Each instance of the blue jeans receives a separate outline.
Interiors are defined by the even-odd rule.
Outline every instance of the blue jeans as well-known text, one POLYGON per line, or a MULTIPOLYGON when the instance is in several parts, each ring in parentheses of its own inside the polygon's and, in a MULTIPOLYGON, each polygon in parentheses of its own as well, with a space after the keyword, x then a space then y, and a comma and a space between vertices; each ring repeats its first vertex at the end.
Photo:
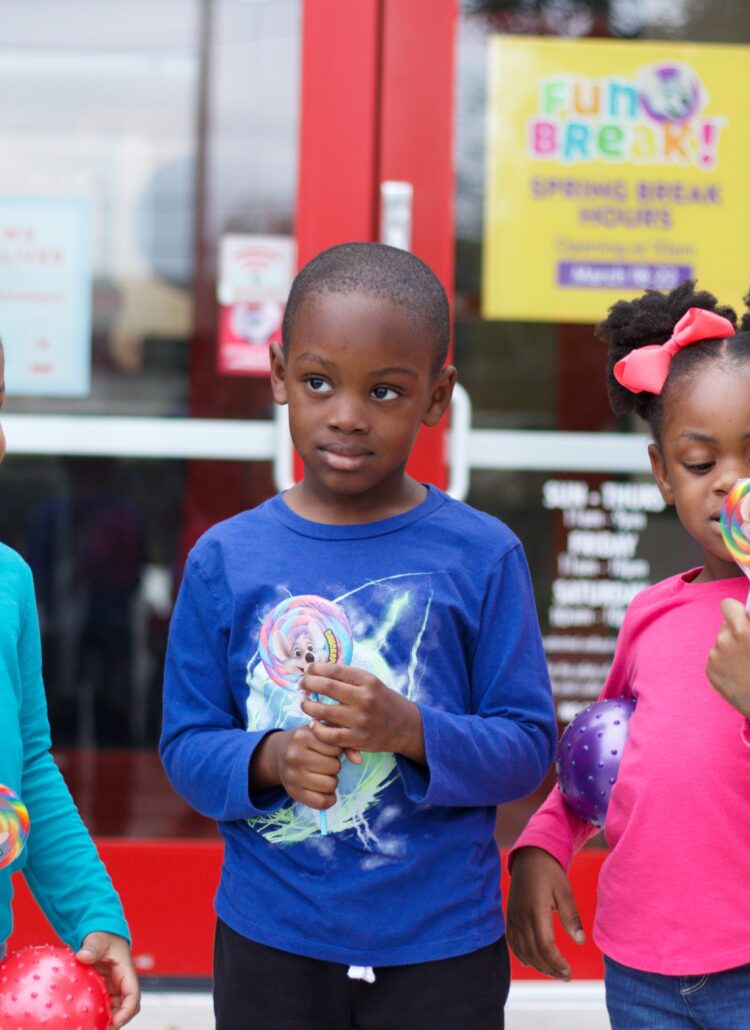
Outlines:
POLYGON ((613 1030, 730 1030, 750 1030, 750 964, 711 974, 686 976, 673 976, 643 972, 623 965, 605 956, 605 983, 607 1008, 613 1030))

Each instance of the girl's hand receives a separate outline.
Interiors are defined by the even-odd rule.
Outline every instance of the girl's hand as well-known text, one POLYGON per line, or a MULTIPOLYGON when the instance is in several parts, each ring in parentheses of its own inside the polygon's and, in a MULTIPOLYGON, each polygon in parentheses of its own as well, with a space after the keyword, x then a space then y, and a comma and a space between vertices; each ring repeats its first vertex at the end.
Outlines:
POLYGON ((524 847, 517 852, 513 860, 511 882, 507 910, 507 938, 510 946, 522 964, 532 966, 546 975, 565 980, 571 980, 570 966, 556 945, 553 929, 553 914, 556 910, 563 925, 570 937, 578 944, 585 942, 585 936, 567 875, 562 867, 552 855, 540 848, 524 847))
POLYGON ((750 621, 741 602, 734 599, 726 599, 721 602, 721 610, 725 620, 719 632, 714 646, 709 654, 706 669, 707 676, 714 689, 746 718, 750 718, 750 621))
POLYGON ((318 740, 347 751, 392 752, 403 755, 421 764, 426 764, 421 716, 417 706, 370 673, 355 667, 335 664, 312 663, 299 684, 306 693, 322 695, 338 703, 332 705, 306 698, 300 707, 314 720, 309 726, 318 740))
POLYGON ((81 963, 93 966, 103 977, 109 994, 112 1008, 112 1026, 118 1029, 130 1021, 140 1010, 140 987, 128 942, 121 936, 101 931, 95 931, 86 935, 76 957, 81 963))
POLYGON ((336 792, 341 764, 342 749, 319 740, 312 731, 309 724, 291 730, 271 734, 265 739, 274 753, 268 758, 275 765, 277 781, 294 800, 316 810, 330 809, 336 802, 336 792))

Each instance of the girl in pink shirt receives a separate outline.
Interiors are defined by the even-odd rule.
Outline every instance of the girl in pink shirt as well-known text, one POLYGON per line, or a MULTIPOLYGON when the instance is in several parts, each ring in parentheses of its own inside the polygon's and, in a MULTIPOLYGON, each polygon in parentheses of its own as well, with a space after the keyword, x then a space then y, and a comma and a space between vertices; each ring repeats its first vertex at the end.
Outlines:
MULTIPOLYGON (((738 478, 750 478, 750 313, 736 332, 736 314, 689 280, 668 294, 649 291, 638 300, 616 302, 597 332, 609 345, 608 389, 615 414, 636 412, 648 421, 654 437, 648 451, 658 488, 703 552, 704 565, 650 587, 634 599, 625 618, 603 697, 630 696, 637 701, 604 828, 610 850, 601 870, 594 938, 604 953, 607 1005, 613 1030, 739 1030, 750 1027, 750 623, 743 609, 749 585, 723 544, 719 518, 724 498, 738 478)), ((576 851, 597 831, 569 808, 555 788, 519 839, 512 853, 507 939, 521 961, 551 976, 569 980, 571 969, 554 942, 552 921, 555 910, 570 936, 579 944, 585 938, 566 872, 576 851)))

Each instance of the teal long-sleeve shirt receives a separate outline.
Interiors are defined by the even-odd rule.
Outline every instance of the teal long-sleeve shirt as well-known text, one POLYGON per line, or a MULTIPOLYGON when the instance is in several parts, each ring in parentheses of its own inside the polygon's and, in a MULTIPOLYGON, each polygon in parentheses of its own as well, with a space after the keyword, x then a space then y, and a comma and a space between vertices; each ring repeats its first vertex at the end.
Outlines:
POLYGON ((16 862, 0 870, 0 951, 11 930, 12 873, 22 871, 36 899, 60 937, 76 951, 87 934, 96 930, 119 934, 129 940, 129 932, 117 894, 49 750, 51 743, 42 674, 40 638, 32 575, 26 563, 11 549, 0 543, 0 782, 17 793, 28 808, 31 826, 27 844, 16 862))

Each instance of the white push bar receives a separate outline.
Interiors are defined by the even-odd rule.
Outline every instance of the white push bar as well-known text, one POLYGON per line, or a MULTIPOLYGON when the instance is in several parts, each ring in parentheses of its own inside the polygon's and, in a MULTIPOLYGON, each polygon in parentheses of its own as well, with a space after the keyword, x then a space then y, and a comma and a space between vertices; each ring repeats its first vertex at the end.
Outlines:
MULTIPOLYGON (((257 461, 273 461, 277 489, 287 489, 293 482, 293 462, 286 407, 277 407, 275 420, 241 420, 9 414, 2 417, 10 454, 32 455, 109 456, 133 458, 257 461)), ((449 494, 460 499, 468 495, 471 470, 501 470, 626 473, 645 473, 650 469, 647 451, 648 437, 644 434, 592 433, 471 429, 471 402, 463 387, 456 387, 451 412, 451 427, 447 435, 446 452, 450 471, 449 494)))
POLYGON ((7 438, 9 454, 46 455, 108 456, 141 458, 237 460, 269 460, 274 454, 276 431, 273 422, 266 420, 249 421, 239 420, 75 415, 77 416, 5 414, 1 420, 7 438))

